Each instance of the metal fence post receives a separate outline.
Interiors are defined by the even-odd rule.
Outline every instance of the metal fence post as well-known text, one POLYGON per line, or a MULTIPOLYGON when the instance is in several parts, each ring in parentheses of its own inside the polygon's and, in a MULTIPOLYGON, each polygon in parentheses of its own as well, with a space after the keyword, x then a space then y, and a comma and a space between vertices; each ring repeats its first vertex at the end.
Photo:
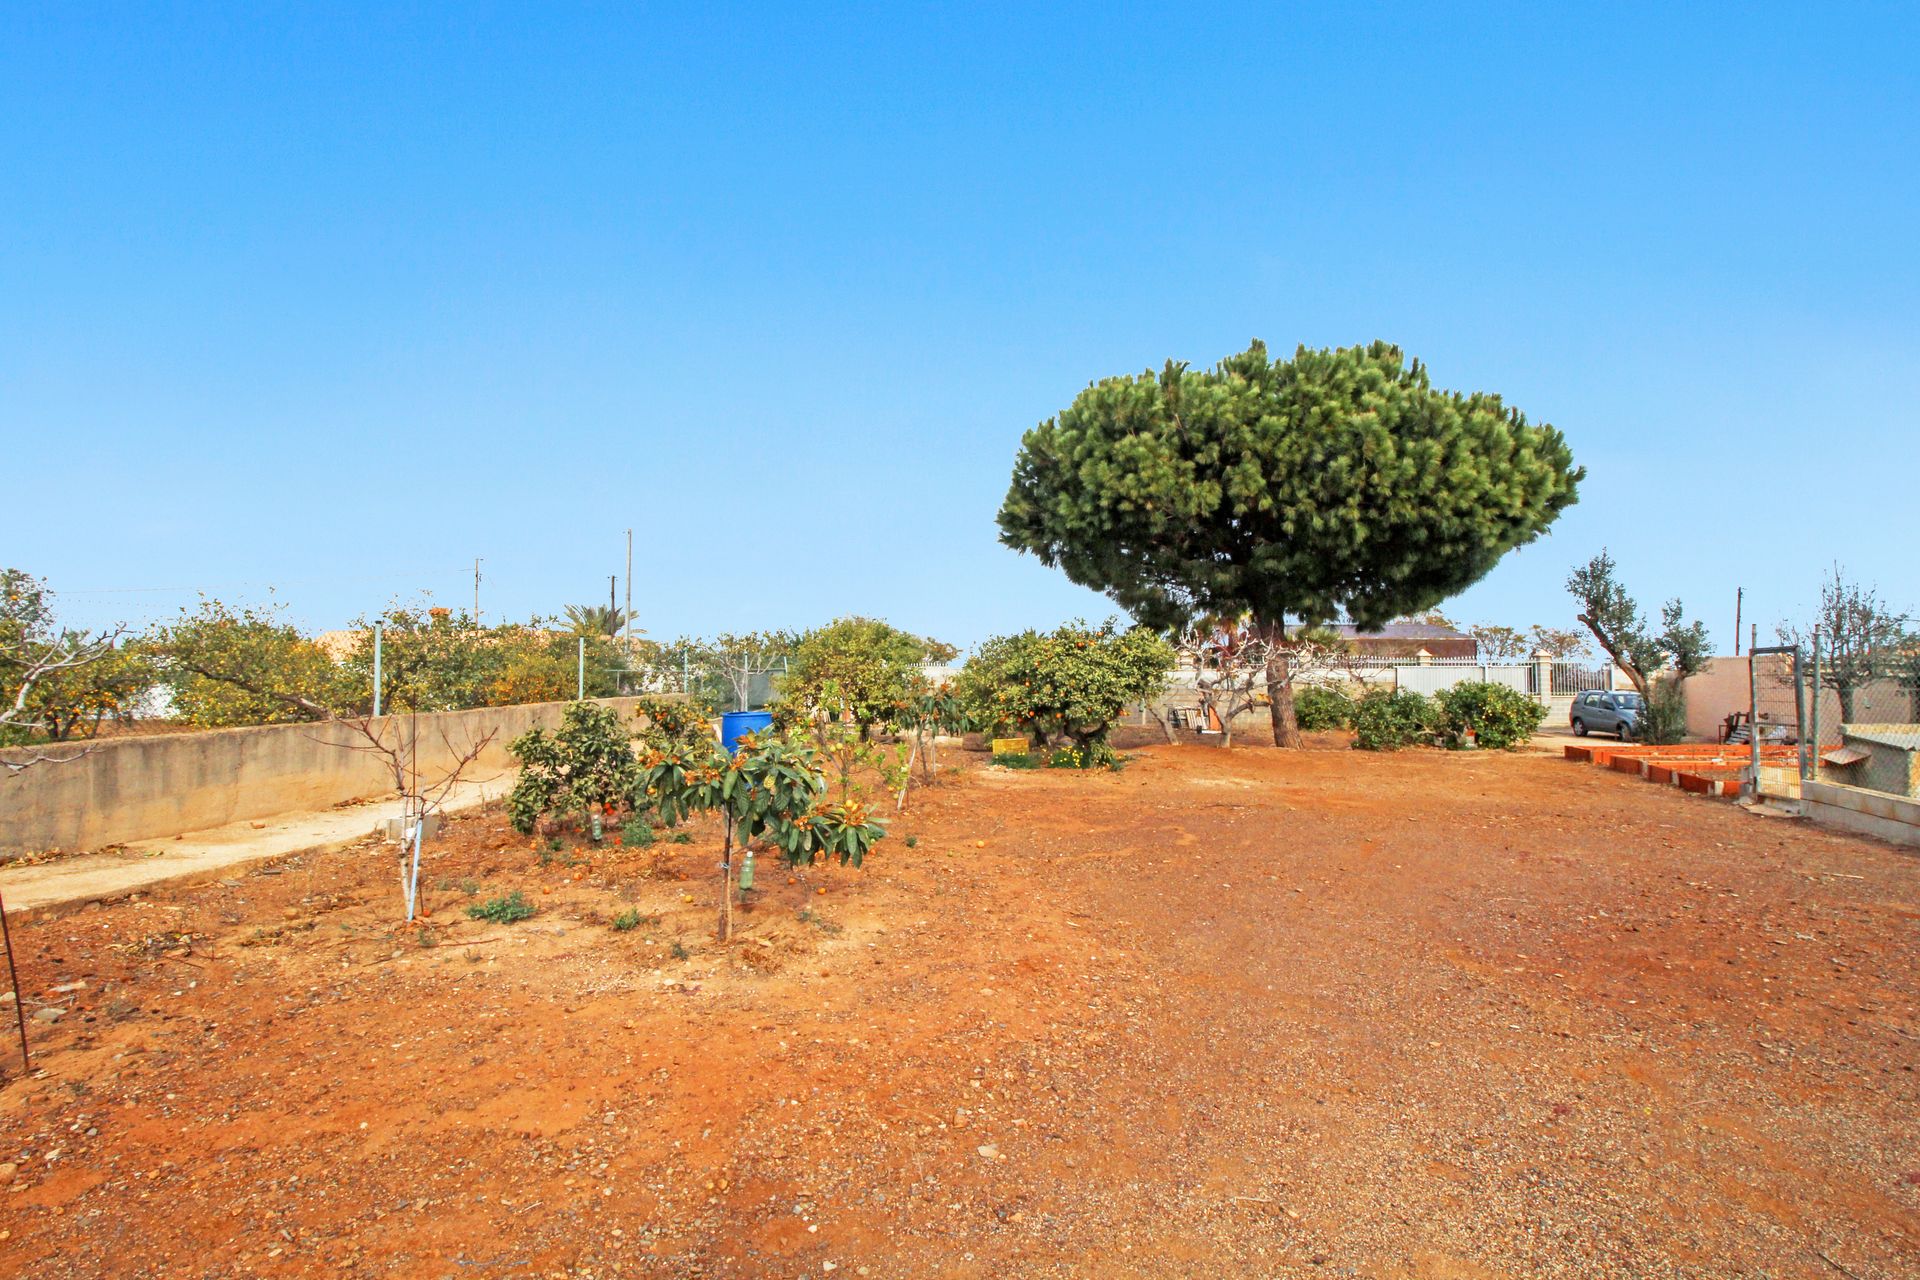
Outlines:
POLYGON ((1821 682, 1821 638, 1816 634, 1812 643, 1811 729, 1813 741, 1812 778, 1818 781, 1818 763, 1822 742, 1820 730, 1821 682))
POLYGON ((1753 797, 1757 802, 1760 792, 1761 751, 1759 725, 1757 654, 1749 647, 1749 677, 1750 695, 1749 728, 1752 792, 1753 797))
POLYGON ((382 704, 382 652, 384 627, 382 622, 377 621, 374 625, 373 689, 372 706, 372 715, 376 717, 381 716, 382 704))
POLYGON ((1794 668, 1796 730, 1799 741, 1799 771, 1802 782, 1808 780, 1811 770, 1812 752, 1807 741, 1807 698, 1801 650, 1797 644, 1792 649, 1794 668))
POLYGON ((585 639, 583 635, 578 641, 577 700, 584 700, 585 639))

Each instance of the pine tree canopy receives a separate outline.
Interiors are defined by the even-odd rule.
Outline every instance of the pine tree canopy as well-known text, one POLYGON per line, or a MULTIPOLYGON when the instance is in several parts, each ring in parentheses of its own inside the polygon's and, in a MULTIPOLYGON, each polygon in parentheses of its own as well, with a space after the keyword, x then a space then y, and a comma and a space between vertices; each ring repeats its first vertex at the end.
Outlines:
POLYGON ((1112 378, 1091 385, 1061 414, 1026 432, 998 520, 1003 544, 1034 554, 1078 583, 1104 592, 1150 626, 1172 626, 1202 614, 1323 622, 1342 615, 1365 627, 1430 608, 1482 578, 1507 551, 1536 539, 1574 500, 1583 475, 1560 432, 1507 407, 1498 395, 1435 390, 1424 367, 1391 344, 1298 352, 1277 364, 1260 341, 1205 372, 1170 361, 1161 373, 1112 378))

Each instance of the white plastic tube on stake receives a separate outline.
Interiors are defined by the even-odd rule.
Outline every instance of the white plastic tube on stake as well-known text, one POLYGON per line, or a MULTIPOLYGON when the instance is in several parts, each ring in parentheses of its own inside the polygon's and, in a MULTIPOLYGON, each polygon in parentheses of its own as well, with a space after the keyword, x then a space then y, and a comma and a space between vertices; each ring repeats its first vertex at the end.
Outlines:
POLYGON ((407 891, 407 919, 410 923, 415 917, 418 898, 417 892, 421 855, 421 847, 424 829, 424 813, 416 813, 413 825, 413 841, 411 869, 407 891))

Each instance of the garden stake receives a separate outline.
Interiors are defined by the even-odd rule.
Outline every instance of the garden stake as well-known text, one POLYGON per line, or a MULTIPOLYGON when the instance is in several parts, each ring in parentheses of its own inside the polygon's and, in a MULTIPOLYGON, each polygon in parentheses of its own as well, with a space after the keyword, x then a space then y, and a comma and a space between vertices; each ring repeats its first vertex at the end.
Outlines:
POLYGON ((724 825, 723 848, 721 869, 721 905, 719 910, 718 927, 719 940, 724 943, 730 941, 731 931, 731 909, 732 903, 731 872, 733 833, 733 815, 730 805, 721 809, 724 825))
POLYGON ((30 1064, 27 1031, 25 1025, 23 1000, 19 985, 10 933, 3 896, 0 896, 0 939, 4 939, 11 988, 22 1055, 22 1075, 30 1071, 30 1064))
POLYGON ((919 756, 920 740, 917 732, 911 751, 905 764, 902 783, 896 804, 896 813, 903 810, 912 781, 912 771, 915 761, 919 756))

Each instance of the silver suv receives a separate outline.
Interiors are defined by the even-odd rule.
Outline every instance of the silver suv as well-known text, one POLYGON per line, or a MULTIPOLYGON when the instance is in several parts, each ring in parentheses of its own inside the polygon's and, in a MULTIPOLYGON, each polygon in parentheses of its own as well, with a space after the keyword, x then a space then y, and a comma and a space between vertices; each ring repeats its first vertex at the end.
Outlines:
POLYGON ((1638 733, 1638 722, 1644 710, 1644 702, 1639 692, 1618 692, 1592 690, 1582 692, 1575 698, 1570 711, 1570 723, 1575 736, 1585 736, 1591 732, 1614 733, 1623 741, 1631 741, 1638 733))

